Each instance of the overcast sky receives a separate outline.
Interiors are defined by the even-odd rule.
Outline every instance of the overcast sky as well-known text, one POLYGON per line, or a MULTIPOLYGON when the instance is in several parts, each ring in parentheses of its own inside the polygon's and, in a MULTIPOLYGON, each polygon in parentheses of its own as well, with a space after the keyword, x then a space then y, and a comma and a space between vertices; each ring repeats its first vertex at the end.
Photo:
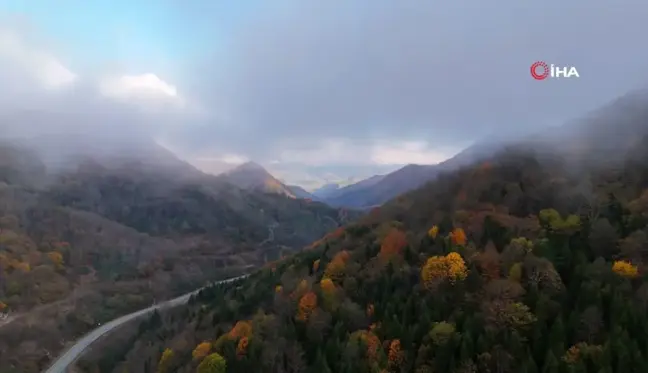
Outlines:
POLYGON ((406 163, 437 163, 483 137, 528 131, 574 118, 628 91, 648 83, 648 50, 643 46, 648 30, 648 2, 637 0, 585 0, 529 2, 514 0, 401 1, 364 0, 344 1, 308 1, 90 0, 0 0, 0 124, 3 134, 43 134, 82 130, 122 136, 149 135, 185 159, 208 172, 218 172, 237 162, 254 159, 286 181, 312 187, 325 182, 360 178, 392 170, 406 163), (528 69, 537 59, 560 66, 576 66, 580 78, 533 80, 528 69))

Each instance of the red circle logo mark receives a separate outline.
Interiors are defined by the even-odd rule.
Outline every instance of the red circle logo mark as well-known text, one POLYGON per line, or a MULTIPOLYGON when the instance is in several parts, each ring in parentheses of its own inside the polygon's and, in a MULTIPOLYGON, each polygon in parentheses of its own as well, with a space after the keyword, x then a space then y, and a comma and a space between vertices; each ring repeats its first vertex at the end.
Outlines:
POLYGON ((545 62, 541 61, 536 61, 531 65, 530 70, 531 75, 534 79, 538 80, 542 80, 546 79, 549 75, 550 70, 548 66, 545 62))

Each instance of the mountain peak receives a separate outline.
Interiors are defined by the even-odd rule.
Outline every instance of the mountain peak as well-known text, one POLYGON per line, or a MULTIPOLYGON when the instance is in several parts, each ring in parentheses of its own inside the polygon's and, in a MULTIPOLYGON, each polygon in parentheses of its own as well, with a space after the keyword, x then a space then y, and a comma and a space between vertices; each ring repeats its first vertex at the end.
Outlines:
POLYGON ((238 170, 257 171, 262 171, 267 172, 265 168, 259 164, 253 161, 249 161, 244 163, 243 163, 233 169, 234 170, 238 170))
POLYGON ((257 163, 250 161, 251 162, 246 162, 221 175, 221 178, 243 189, 249 189, 261 190, 266 192, 285 195, 294 198, 295 196, 289 188, 271 174, 262 166, 257 163))

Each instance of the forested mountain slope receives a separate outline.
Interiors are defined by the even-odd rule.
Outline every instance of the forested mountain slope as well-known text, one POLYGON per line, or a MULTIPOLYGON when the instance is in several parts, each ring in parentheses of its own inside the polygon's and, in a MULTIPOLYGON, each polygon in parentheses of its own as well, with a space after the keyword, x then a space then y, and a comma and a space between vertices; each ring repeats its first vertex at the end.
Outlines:
POLYGON ((66 343, 92 328, 123 313, 147 306, 154 302, 200 287, 206 282, 245 271, 298 249, 355 216, 352 212, 336 210, 325 205, 287 197, 243 190, 200 172, 163 151, 144 157, 112 159, 86 157, 72 166, 51 174, 37 153, 12 144, 1 144, 0 149, 0 311, 10 316, 0 321, 0 367, 24 373, 41 371, 66 343))
POLYGON ((120 336, 120 345, 102 350, 101 358, 83 361, 85 371, 120 372, 286 372, 361 373, 369 372, 544 373, 580 372, 619 373, 648 371, 648 280, 645 264, 648 256, 648 120, 645 97, 642 105, 627 104, 638 97, 629 97, 597 114, 608 119, 590 122, 587 133, 564 127, 542 141, 536 138, 506 149, 458 171, 440 174, 434 182, 391 201, 355 223, 338 229, 312 244, 309 250, 271 264, 236 286, 218 286, 202 292, 189 306, 163 315, 156 315, 131 334, 120 336), (609 148, 610 134, 617 136, 612 140, 623 148, 609 148))

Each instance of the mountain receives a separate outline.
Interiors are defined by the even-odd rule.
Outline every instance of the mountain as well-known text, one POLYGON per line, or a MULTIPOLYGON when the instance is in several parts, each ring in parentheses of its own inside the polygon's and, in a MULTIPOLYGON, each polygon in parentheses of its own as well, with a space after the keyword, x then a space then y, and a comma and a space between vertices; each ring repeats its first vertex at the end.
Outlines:
POLYGON ((499 142, 481 142, 468 148, 451 158, 436 165, 419 165, 413 164, 407 165, 391 173, 384 175, 377 175, 359 182, 336 190, 328 194, 323 200, 331 206, 357 208, 364 209, 378 206, 399 195, 419 187, 432 180, 441 172, 452 171, 491 154, 503 144, 499 142))
POLYGON ((292 198, 297 198, 290 188, 274 177, 264 168, 258 164, 253 162, 246 162, 218 176, 219 178, 243 189, 258 191, 286 196, 292 198))
MULTIPOLYGON (((55 152, 56 144, 48 140, 48 146, 32 150, 14 142, 0 144, 0 311, 9 313, 9 319, 0 321, 0 372, 10 368, 23 373, 43 371, 50 358, 63 349, 68 341, 75 339, 97 325, 125 313, 201 286, 206 282, 240 273, 299 249, 350 219, 357 217, 352 211, 339 211, 321 203, 250 189, 242 189, 218 177, 202 173, 155 143, 113 144, 112 151, 92 153, 92 148, 55 152), (45 154, 60 155, 57 159, 42 159, 45 154)), ((248 164, 242 171, 249 171, 252 166, 248 164)))
POLYGON ((325 199, 326 198, 330 195, 334 193, 340 188, 340 185, 336 183, 328 183, 314 190, 311 194, 321 199, 325 199))
POLYGON ((438 175, 433 181, 390 201, 359 220, 334 231, 311 245, 310 249, 271 264, 236 284, 212 286, 199 294, 185 307, 159 314, 105 341, 99 352, 80 363, 88 371, 190 371, 207 369, 209 365, 226 365, 227 373, 292 371, 297 372, 609 372, 648 371, 646 336, 648 329, 648 266, 648 99, 626 98, 603 110, 580 127, 558 128, 546 138, 533 137, 509 144, 478 161, 438 175), (613 149, 608 142, 625 147, 613 149))
POLYGON ((305 199, 318 200, 318 198, 301 187, 300 186, 292 185, 287 185, 287 187, 293 195, 297 198, 305 199))

